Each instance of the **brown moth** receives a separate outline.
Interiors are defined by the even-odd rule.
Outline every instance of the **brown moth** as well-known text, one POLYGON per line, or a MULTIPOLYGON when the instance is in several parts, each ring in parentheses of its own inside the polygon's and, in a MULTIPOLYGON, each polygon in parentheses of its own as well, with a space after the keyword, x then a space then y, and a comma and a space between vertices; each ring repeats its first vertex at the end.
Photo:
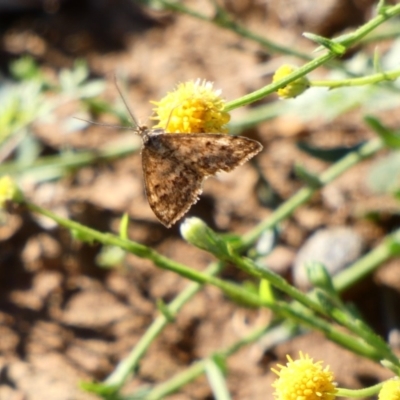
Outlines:
POLYGON ((169 228, 187 212, 193 204, 197 202, 202 191, 202 184, 204 180, 220 171, 228 172, 249 160, 262 150, 262 145, 258 142, 244 137, 221 134, 212 134, 202 133, 196 134, 174 133, 167 133, 162 129, 150 129, 144 126, 140 126, 134 131, 143 139, 142 158, 142 164, 146 194, 151 208, 162 224, 169 228))
MULTIPOLYGON (((220 171, 228 172, 243 164, 261 151, 263 147, 259 142, 240 136, 230 136, 226 134, 199 133, 195 134, 183 133, 166 133, 164 129, 151 129, 145 126, 138 125, 117 82, 116 77, 114 77, 116 87, 135 125, 134 132, 142 138, 143 146, 141 153, 146 195, 151 208, 162 224, 169 228, 183 216, 198 199, 202 191, 202 184, 204 180, 220 171)), ((93 121, 82 120, 92 124, 126 129, 130 128, 92 122, 93 121)))

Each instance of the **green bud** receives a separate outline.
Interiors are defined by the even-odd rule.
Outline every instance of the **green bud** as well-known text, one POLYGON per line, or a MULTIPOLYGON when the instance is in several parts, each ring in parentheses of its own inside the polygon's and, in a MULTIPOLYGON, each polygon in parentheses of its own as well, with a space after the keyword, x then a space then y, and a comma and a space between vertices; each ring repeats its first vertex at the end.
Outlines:
MULTIPOLYGON (((285 86, 277 90, 277 93, 280 97, 285 99, 294 98, 298 96, 308 89, 310 85, 308 78, 305 76, 296 79, 289 83, 285 86)), ((287 77, 289 75, 297 70, 297 67, 292 66, 285 64, 277 69, 273 77, 273 83, 287 77)))
POLYGON ((331 277, 323 264, 318 262, 308 262, 306 266, 308 277, 313 286, 317 287, 331 294, 336 294, 331 278, 331 277))
POLYGON ((5 208, 8 201, 19 203, 23 201, 24 199, 22 192, 19 189, 14 181, 10 176, 7 175, 0 178, 0 209, 5 208))
POLYGON ((188 242, 199 248, 207 251, 222 259, 230 255, 229 245, 216 233, 206 225, 203 221, 198 218, 193 217, 191 218, 187 218, 181 225, 180 229, 182 237, 188 242))

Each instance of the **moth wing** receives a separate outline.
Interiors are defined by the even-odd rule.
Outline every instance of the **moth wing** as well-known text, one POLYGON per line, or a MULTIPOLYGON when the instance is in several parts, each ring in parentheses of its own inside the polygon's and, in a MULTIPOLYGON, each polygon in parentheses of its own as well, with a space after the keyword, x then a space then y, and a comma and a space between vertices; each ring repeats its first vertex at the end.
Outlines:
POLYGON ((244 137, 219 134, 158 134, 142 149, 142 162, 146 192, 150 206, 155 214, 164 225, 169 227, 182 217, 197 200, 202 191, 202 181, 209 176, 214 175, 220 171, 228 172, 249 160, 262 150, 262 145, 256 141, 244 137))
POLYGON ((196 203, 202 191, 202 182, 203 178, 201 173, 194 169, 187 168, 186 164, 172 153, 167 157, 144 147, 142 151, 142 162, 146 194, 151 208, 157 217, 166 227, 170 227, 185 214, 194 203, 196 203))
POLYGON ((170 149, 178 159, 185 163, 188 167, 199 172, 204 178, 215 174, 220 171, 228 172, 241 165, 253 157, 263 149, 262 145, 258 142, 248 138, 239 136, 231 136, 223 134, 163 134, 159 139, 164 143, 165 147, 170 149))

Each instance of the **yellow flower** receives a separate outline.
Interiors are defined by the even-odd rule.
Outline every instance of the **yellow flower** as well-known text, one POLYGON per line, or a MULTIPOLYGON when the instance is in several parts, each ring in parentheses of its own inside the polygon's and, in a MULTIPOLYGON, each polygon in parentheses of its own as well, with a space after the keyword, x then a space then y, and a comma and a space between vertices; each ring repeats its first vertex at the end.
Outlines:
POLYGON ((271 385, 275 388, 274 397, 278 400, 334 400, 337 390, 333 382, 333 375, 328 366, 323 369, 321 365, 323 361, 315 362, 306 353, 306 355, 299 351, 300 359, 294 361, 287 355, 288 362, 286 366, 278 365, 280 370, 271 369, 280 377, 271 385))
MULTIPOLYGON (((284 87, 277 90, 277 94, 282 98, 287 99, 296 97, 304 92, 310 86, 307 77, 303 76, 291 82, 284 87)), ((296 70, 297 68, 290 65, 283 65, 279 68, 278 68, 273 77, 273 82, 279 81, 279 80, 284 78, 296 70)))
POLYGON ((225 102, 220 96, 220 90, 214 90, 212 82, 198 80, 179 84, 174 92, 170 92, 159 102, 151 101, 157 106, 154 110, 156 115, 152 119, 160 121, 153 128, 161 128, 170 133, 227 133, 227 129, 226 125, 230 119, 230 115, 223 111, 225 102))
POLYGON ((390 380, 389 380, 384 383, 379 393, 378 399, 381 400, 400 400, 400 382, 399 378, 395 378, 390 380))
POLYGON ((10 201, 17 201, 22 200, 22 195, 19 190, 15 183, 12 179, 11 177, 6 175, 7 176, 2 176, 0 179, 0 209, 5 208, 7 202, 10 201))

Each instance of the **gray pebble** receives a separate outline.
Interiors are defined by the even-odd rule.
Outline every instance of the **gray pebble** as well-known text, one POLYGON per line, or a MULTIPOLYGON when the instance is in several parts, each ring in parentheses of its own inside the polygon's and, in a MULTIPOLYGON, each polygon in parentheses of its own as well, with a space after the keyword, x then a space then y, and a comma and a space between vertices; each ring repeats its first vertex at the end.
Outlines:
POLYGON ((356 260, 361 256, 363 249, 363 241, 361 236, 352 229, 344 227, 332 227, 334 228, 321 229, 308 238, 301 248, 296 256, 293 266, 293 278, 295 286, 304 289, 310 289, 311 285, 309 281, 305 267, 306 262, 316 261, 324 264, 330 275, 333 276, 356 260))

